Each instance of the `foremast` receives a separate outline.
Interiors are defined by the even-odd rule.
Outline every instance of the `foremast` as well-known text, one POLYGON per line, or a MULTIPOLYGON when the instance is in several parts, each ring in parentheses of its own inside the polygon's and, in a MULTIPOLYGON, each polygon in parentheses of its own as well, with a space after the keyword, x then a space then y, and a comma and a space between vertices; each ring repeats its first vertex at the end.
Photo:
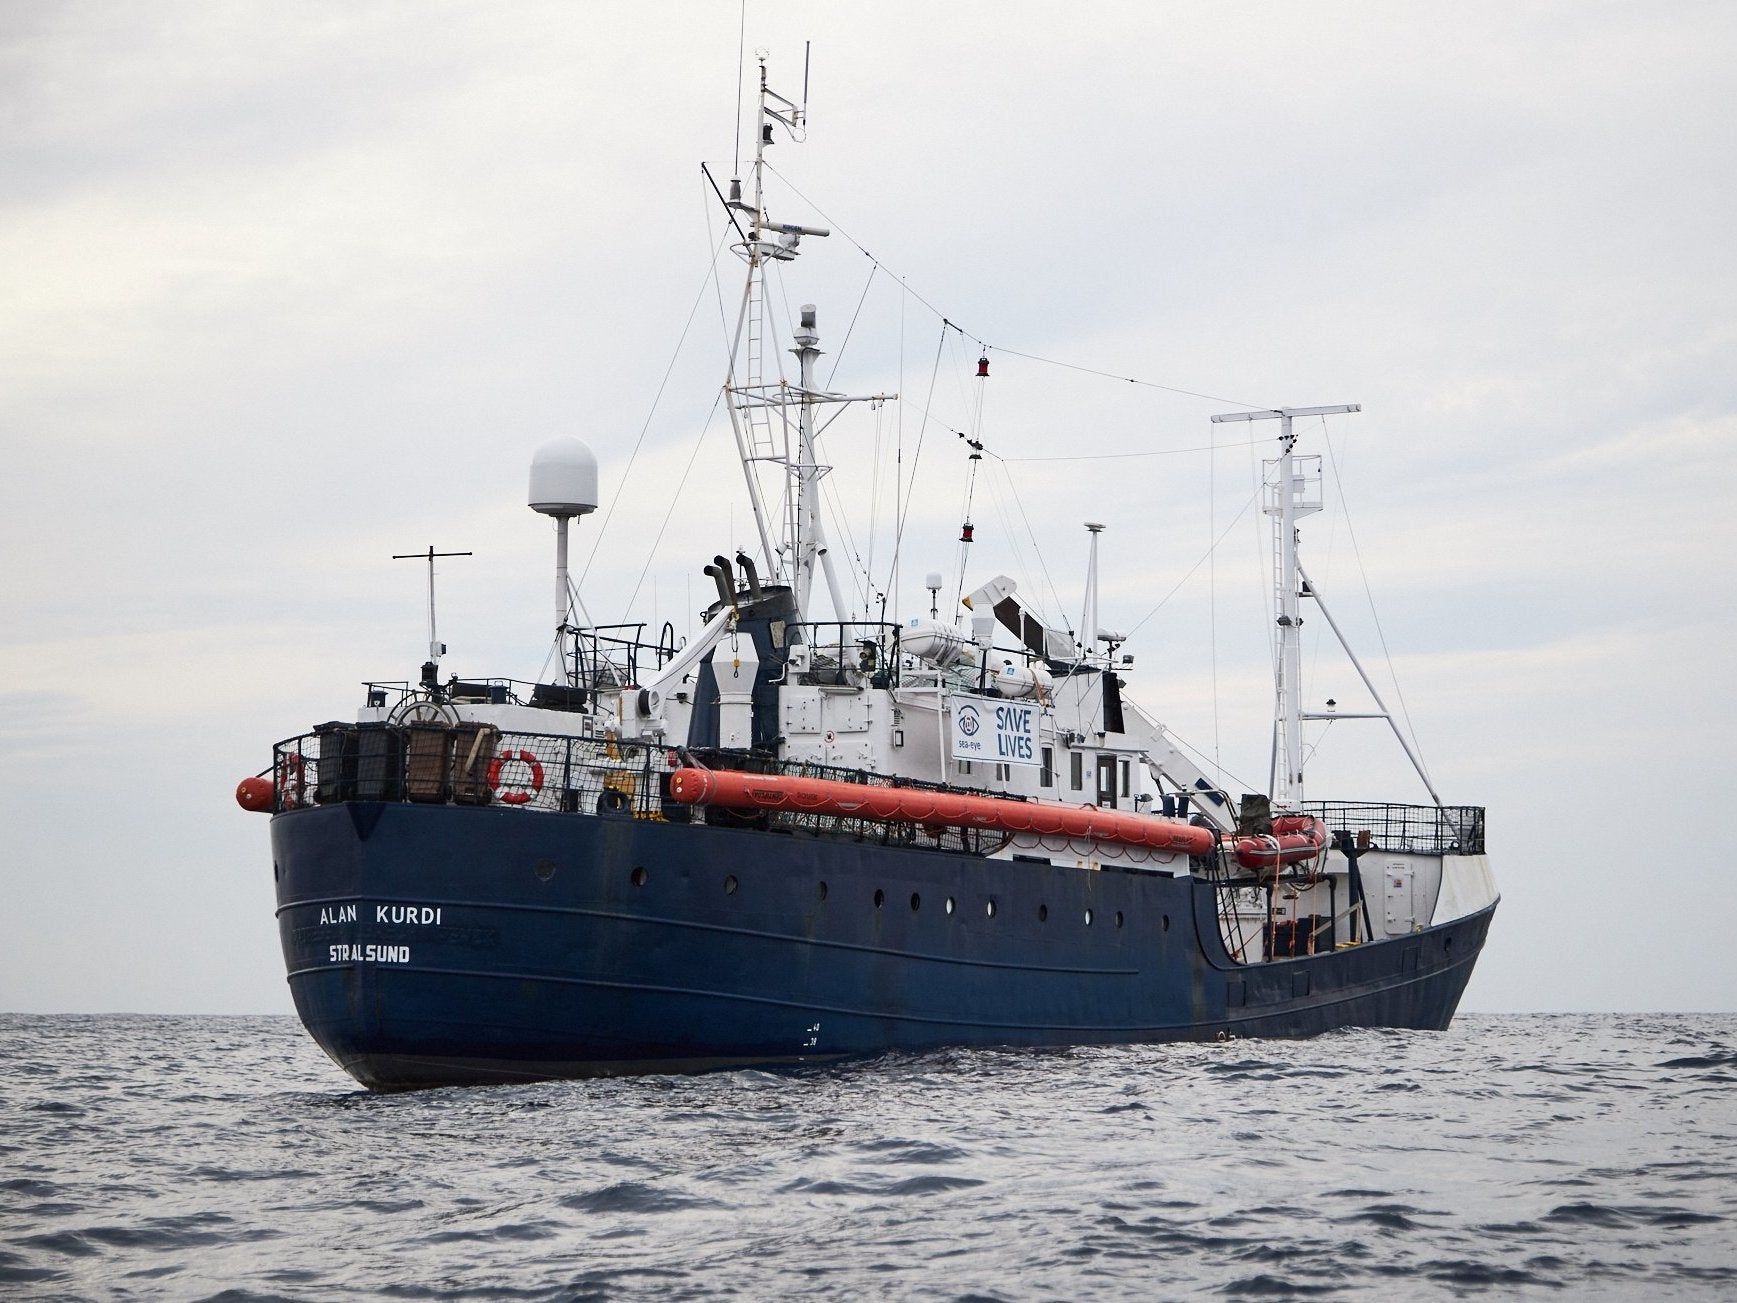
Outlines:
POLYGON ((1385 719, 1437 807, 1443 805, 1415 748, 1399 726, 1298 559, 1298 519, 1323 509, 1319 493, 1319 457, 1299 458, 1294 455, 1294 417, 1357 413, 1360 404, 1275 409, 1213 415, 1212 422, 1280 420, 1280 458, 1264 463, 1269 470, 1265 511, 1274 521, 1274 602, 1277 631, 1275 657, 1275 707, 1271 779, 1274 806, 1294 810, 1303 798, 1303 755, 1301 730, 1303 722, 1356 718, 1385 719), (1301 706, 1301 598, 1312 599, 1360 677, 1378 709, 1372 712, 1306 711, 1301 706))
POLYGON ((1272 799, 1279 808, 1293 808, 1302 798, 1303 774, 1302 743, 1300 601, 1305 591, 1297 560, 1297 521, 1322 509, 1318 478, 1303 473, 1294 454, 1294 417, 1354 413, 1361 410, 1359 403, 1222 414, 1212 416, 1212 422, 1277 420, 1281 423, 1279 459, 1265 464, 1275 472, 1268 481, 1265 511, 1274 521, 1274 603, 1276 627, 1274 719, 1271 770, 1272 799))

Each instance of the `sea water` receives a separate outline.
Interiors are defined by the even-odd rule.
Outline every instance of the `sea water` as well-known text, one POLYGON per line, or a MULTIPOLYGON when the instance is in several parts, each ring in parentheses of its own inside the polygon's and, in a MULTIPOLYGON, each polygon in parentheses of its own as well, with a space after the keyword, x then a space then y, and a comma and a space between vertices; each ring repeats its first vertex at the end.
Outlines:
POLYGON ((983 1051, 910 1054, 776 1073, 752 1071, 367 1095, 331 1065, 291 1018, 0 1016, 0 1296, 50 1299, 876 1299, 1455 1298, 1657 1299, 1737 1297, 1737 1016, 1463 1016, 1448 1033, 1354 1031, 1302 1042, 1256 1041, 1043 1052, 983 1051))

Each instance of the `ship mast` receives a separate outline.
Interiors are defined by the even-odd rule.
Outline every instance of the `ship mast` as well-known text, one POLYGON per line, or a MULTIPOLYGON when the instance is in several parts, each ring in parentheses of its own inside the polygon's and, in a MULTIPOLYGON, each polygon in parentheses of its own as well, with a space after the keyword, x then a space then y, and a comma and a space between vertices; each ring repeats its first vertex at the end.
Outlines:
POLYGON ((766 309, 765 274, 767 263, 794 261, 803 236, 827 237, 828 228, 771 220, 764 204, 765 152, 780 127, 799 140, 806 124, 807 110, 768 86, 765 59, 761 56, 754 154, 747 201, 740 178, 731 179, 726 208, 745 216, 747 227, 736 250, 748 267, 731 350, 725 395, 767 572, 773 582, 789 583, 798 610, 807 619, 809 598, 817 572, 824 575, 836 619, 847 620, 850 614, 829 553, 820 507, 820 482, 831 468, 818 462, 816 412, 821 405, 884 400, 897 395, 854 397, 818 390, 813 371, 821 353, 815 305, 803 304, 793 341, 799 371, 793 384, 780 369, 776 379, 764 375, 770 326, 766 309), (775 528, 757 470, 762 462, 783 469, 780 508, 775 528))
POLYGON ((1304 590, 1297 559, 1297 520, 1323 508, 1318 495, 1310 493, 1311 479, 1299 471, 1293 453, 1295 437, 1292 424, 1294 417, 1352 413, 1362 410, 1356 404, 1231 413, 1211 416, 1212 422, 1280 420, 1280 458, 1266 464, 1277 469, 1269 486, 1266 512, 1274 519, 1274 572, 1277 642, 1275 661, 1275 701, 1271 780, 1273 804, 1290 809, 1301 799, 1302 781, 1300 600, 1304 590))

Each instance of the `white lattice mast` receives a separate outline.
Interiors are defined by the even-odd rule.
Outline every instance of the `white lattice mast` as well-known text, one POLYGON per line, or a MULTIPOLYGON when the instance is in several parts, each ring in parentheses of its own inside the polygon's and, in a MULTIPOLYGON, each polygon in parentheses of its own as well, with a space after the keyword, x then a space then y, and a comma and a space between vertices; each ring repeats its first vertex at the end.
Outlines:
POLYGON ((1297 561, 1297 519, 1322 509, 1320 498, 1309 494, 1309 478, 1299 472, 1293 454, 1295 417, 1360 412, 1360 405, 1352 404, 1222 414, 1211 417, 1213 422, 1279 420, 1281 452, 1276 462, 1265 463, 1276 472, 1268 487, 1266 511, 1274 520, 1274 577, 1277 632, 1273 752, 1270 778, 1274 805, 1290 808, 1302 799, 1302 784, 1300 599, 1304 591, 1297 561))
MULTIPOLYGON (((764 207, 765 153, 780 126, 798 139, 806 124, 806 109, 769 88, 762 57, 754 153, 747 201, 740 178, 732 179, 726 205, 740 229, 747 220, 738 252, 748 264, 725 388, 733 429, 768 576, 791 585, 798 610, 806 617, 816 571, 824 574, 837 619, 850 617, 829 553, 820 508, 820 481, 831 468, 818 462, 815 445, 817 407, 866 400, 817 390, 813 371, 820 352, 814 304, 803 305, 792 348, 799 365, 794 385, 780 373, 775 380, 764 375, 769 328, 766 311, 764 275, 767 262, 795 260, 803 236, 827 237, 828 228, 771 220, 764 207), (765 462, 783 470, 779 523, 774 526, 756 468, 765 462)), ((874 402, 897 395, 873 395, 874 402)))
POLYGON ((765 151, 779 125, 794 134, 802 130, 806 110, 769 88, 764 57, 759 60, 759 87, 754 156, 749 177, 750 200, 744 200, 741 178, 732 178, 726 206, 746 219, 747 227, 737 251, 748 265, 731 352, 726 398, 767 572, 774 581, 796 583, 796 545, 800 532, 800 463, 804 442, 798 432, 794 447, 786 406, 788 387, 781 374, 775 383, 763 375, 769 327, 765 312, 764 275, 766 262, 794 260, 802 235, 829 236, 827 228, 771 221, 764 208, 765 151), (784 491, 777 540, 756 468, 762 462, 783 467, 784 491))

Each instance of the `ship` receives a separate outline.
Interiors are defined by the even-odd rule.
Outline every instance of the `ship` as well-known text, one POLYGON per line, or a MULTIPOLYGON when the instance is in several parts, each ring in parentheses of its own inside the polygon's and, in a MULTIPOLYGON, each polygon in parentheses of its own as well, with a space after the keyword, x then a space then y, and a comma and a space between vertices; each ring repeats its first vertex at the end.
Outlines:
POLYGON ((366 682, 356 713, 276 743, 269 766, 239 783, 240 806, 269 815, 278 930, 293 1003, 309 1034, 340 1068, 371 1090, 807 1064, 950 1047, 1062 1047, 1315 1035, 1343 1028, 1445 1029, 1454 1015, 1499 903, 1484 847, 1485 809, 1441 802, 1410 742, 1353 655, 1374 707, 1364 712, 1308 711, 1300 698, 1303 611, 1340 631, 1300 559, 1300 519, 1321 508, 1320 459, 1296 451, 1298 418, 1358 411, 1354 404, 1218 413, 1277 433, 1264 491, 1272 535, 1273 721, 1269 791, 1235 793, 1129 693, 1128 639, 1098 623, 1098 522, 1089 531, 1085 611, 1076 630, 1047 618, 1008 575, 984 575, 942 619, 939 572, 926 575, 929 615, 892 619, 844 593, 820 507, 819 425, 852 403, 898 400, 822 388, 817 310, 803 305, 790 332, 794 375, 774 355, 764 275, 831 231, 768 214, 764 154, 778 133, 802 133, 807 107, 770 89, 762 59, 752 169, 716 192, 746 271, 724 388, 758 546, 721 550, 702 566, 712 599, 692 636, 584 621, 568 566, 570 529, 599 504, 597 457, 577 439, 554 439, 532 456, 527 505, 555 523, 555 648, 537 682, 443 674, 434 616, 434 549, 429 547, 429 656, 416 679, 366 682), (1305 799, 1305 728, 1352 715, 1387 722, 1429 795, 1428 803, 1305 799))

